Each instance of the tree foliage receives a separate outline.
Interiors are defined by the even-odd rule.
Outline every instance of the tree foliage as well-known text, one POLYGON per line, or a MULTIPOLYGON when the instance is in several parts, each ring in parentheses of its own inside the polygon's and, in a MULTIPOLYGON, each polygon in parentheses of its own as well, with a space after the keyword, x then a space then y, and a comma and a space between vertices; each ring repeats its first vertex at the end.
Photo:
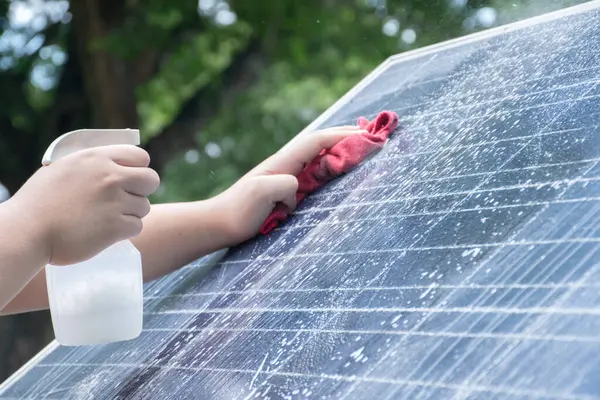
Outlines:
MULTIPOLYGON (((163 183, 153 202, 207 198, 224 189, 246 171, 280 147, 388 56, 492 26, 582 2, 576 1, 512 0, 280 0, 272 2, 245 0, 145 0, 77 0, 15 0, 0 2, 0 181, 13 194, 38 167, 44 150, 55 137, 70 130, 85 128, 139 128, 155 169, 161 173, 163 183)), ((0 320, 1 360, 0 377, 5 377, 49 340, 51 333, 47 312, 0 320)))

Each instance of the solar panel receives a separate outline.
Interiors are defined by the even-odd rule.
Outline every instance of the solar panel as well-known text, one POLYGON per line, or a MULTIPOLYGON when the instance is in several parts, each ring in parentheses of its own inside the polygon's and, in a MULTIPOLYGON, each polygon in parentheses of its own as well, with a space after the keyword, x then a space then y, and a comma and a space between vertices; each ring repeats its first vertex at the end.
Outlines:
POLYGON ((293 217, 271 235, 258 238, 226 253, 209 256, 145 287, 145 320, 143 334, 134 341, 82 348, 50 346, 2 386, 0 398, 235 399, 263 398, 492 399, 600 399, 600 165, 600 51, 600 0, 559 12, 390 58, 307 129, 353 123, 361 114, 371 118, 384 108, 398 112, 403 126, 377 156, 308 198, 293 217))

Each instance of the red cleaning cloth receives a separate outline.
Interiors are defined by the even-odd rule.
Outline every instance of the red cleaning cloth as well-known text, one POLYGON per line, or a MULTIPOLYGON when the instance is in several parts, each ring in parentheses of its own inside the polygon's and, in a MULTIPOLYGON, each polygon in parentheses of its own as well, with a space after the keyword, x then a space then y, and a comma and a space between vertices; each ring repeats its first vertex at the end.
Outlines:
MULTIPOLYGON (((306 166, 297 177, 299 185, 296 198, 298 204, 307 196, 325 183, 347 172, 359 164, 372 153, 382 148, 390 134, 394 131, 398 124, 398 117, 396 113, 389 111, 382 111, 372 122, 363 117, 358 118, 358 125, 361 129, 365 129, 367 133, 347 137, 343 139, 330 149, 325 149, 306 166)), ((290 215, 290 209, 282 203, 278 203, 273 211, 268 217, 259 231, 264 235, 268 234, 290 215)))

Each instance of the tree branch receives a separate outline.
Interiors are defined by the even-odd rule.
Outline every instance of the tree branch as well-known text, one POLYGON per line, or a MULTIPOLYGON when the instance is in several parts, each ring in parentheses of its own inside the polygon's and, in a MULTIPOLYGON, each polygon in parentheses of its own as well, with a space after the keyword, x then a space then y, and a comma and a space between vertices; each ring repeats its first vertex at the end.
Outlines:
POLYGON ((219 81, 215 81, 199 91, 185 103, 172 124, 168 126, 159 134, 150 139, 144 147, 150 154, 152 161, 152 167, 160 173, 170 159, 183 151, 196 147, 196 135, 214 116, 222 107, 232 103, 238 95, 257 81, 266 66, 266 58, 260 41, 254 39, 246 48, 235 57, 231 64, 221 75, 219 81))

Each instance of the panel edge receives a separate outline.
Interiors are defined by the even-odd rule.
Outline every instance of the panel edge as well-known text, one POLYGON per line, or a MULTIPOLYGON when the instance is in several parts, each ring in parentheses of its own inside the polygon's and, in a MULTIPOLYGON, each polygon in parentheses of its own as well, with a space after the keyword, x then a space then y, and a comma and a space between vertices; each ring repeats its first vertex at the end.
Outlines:
POLYGON ((27 362, 16 371, 3 382, 0 385, 0 396, 4 394, 10 387, 17 382, 46 356, 60 346, 56 340, 53 340, 41 350, 27 362))

